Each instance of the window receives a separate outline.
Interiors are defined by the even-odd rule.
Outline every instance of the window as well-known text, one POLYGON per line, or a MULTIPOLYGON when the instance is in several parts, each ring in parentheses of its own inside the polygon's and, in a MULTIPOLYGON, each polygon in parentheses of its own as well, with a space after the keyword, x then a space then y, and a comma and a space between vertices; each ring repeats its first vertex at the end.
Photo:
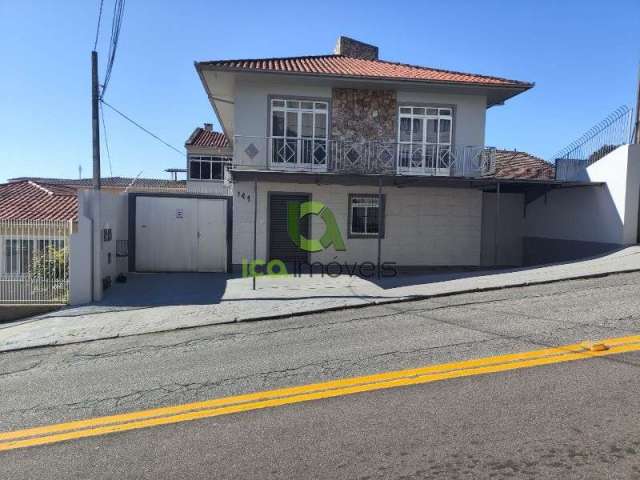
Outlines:
POLYGON ((428 107, 402 106, 399 112, 399 130, 398 134, 399 150, 399 164, 401 169, 414 169, 423 170, 428 169, 449 168, 451 164, 453 127, 453 109, 449 107, 428 107))
POLYGON ((231 167, 231 158, 218 156, 203 156, 189 155, 189 180, 224 180, 226 171, 231 167))
POLYGON ((19 274, 28 272, 31 261, 34 251, 34 244, 33 240, 19 239, 7 239, 5 242, 5 253, 6 257, 4 267, 5 273, 15 274, 19 274))
POLYGON ((370 237, 377 238, 379 231, 384 238, 384 196, 382 196, 382 205, 379 204, 379 199, 378 195, 372 194, 349 194, 349 238, 356 238, 370 237), (380 208, 382 215, 382 225, 379 225, 379 220, 380 208))
POLYGON ((327 156, 328 108, 328 102, 304 100, 271 99, 271 162, 277 166, 290 167, 315 167, 326 168, 327 156))
POLYGON ((46 240, 42 239, 38 240, 28 239, 5 239, 5 252, 4 273, 11 274, 24 274, 29 272, 34 256, 46 251, 50 246, 58 250, 64 248, 64 240, 46 240))

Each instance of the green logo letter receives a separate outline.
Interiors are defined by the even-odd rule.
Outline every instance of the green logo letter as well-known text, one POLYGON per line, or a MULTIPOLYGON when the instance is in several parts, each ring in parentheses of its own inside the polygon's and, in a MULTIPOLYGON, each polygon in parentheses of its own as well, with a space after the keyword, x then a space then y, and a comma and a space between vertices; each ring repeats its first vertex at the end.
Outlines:
POLYGON ((317 252, 327 248, 333 244, 335 251, 345 251, 346 248, 334 216, 330 209, 326 207, 323 203, 315 201, 308 201, 303 203, 291 202, 288 203, 288 232, 291 239, 300 249, 310 252, 317 252), (323 235, 319 240, 315 239, 308 239, 301 234, 299 228, 299 221, 307 215, 317 215, 321 217, 325 224, 325 231, 323 235))

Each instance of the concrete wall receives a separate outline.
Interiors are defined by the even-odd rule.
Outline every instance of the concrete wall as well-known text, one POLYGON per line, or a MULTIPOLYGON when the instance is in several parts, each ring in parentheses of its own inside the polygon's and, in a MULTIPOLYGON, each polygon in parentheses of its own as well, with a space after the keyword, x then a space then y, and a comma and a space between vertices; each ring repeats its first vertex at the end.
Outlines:
POLYGON ((109 276, 113 282, 120 273, 126 273, 128 270, 128 262, 126 257, 116 257, 116 242, 119 240, 128 240, 128 195, 124 194, 112 195, 107 193, 103 193, 101 199, 101 213, 102 229, 112 229, 112 238, 109 242, 101 238, 101 246, 102 278, 109 276))
POLYGON ((523 262, 523 250, 524 218, 523 214, 524 194, 510 194, 500 193, 500 227, 496 239, 496 224, 497 212, 496 207, 497 197, 496 193, 483 193, 482 208, 482 252, 481 257, 483 266, 520 266, 523 262), (498 243, 497 258, 496 257, 496 242, 498 243))
POLYGON ((13 321, 47 313, 61 309, 63 305, 40 305, 34 304, 30 305, 22 304, 16 304, 14 305, 0 305, 0 323, 13 321))
POLYGON ((92 232, 93 226, 90 218, 82 214, 82 209, 81 207, 76 229, 70 238, 69 277, 69 304, 76 305, 90 303, 92 300, 92 244, 92 232))
MULTIPOLYGON (((386 203, 385 228, 385 237, 382 241, 382 261, 395 262, 401 266, 480 266, 480 253, 482 210, 482 192, 469 189, 384 187, 383 191, 386 203)), ((257 256, 264 259, 268 258, 267 234, 267 206, 268 192, 301 192, 310 193, 313 200, 321 201, 332 210, 348 249, 344 252, 336 252, 331 247, 327 250, 311 254, 311 260, 326 263, 333 261, 353 263, 354 262, 377 261, 377 238, 357 239, 348 238, 348 194, 353 193, 377 193, 377 187, 358 186, 322 185, 258 182, 257 256)), ((253 255, 253 182, 236 182, 234 188, 233 264, 240 264, 243 257, 251 259, 253 255)), ((311 226, 311 238, 319 238, 324 230, 324 222, 314 215, 311 226)))
POLYGON ((332 94, 330 85, 314 85, 307 82, 286 79, 268 78, 241 78, 237 79, 235 102, 235 131, 236 135, 265 137, 269 135, 268 128, 268 95, 312 97, 330 100, 332 94))
POLYGON ((531 203, 527 208, 527 214, 525 222, 525 262, 536 263, 595 255, 620 246, 633 244, 637 241, 640 180, 640 145, 628 145, 620 147, 587 168, 586 172, 588 181, 607 183, 603 186, 578 187, 554 190, 531 203))
MULTIPOLYGON (((232 147, 226 147, 222 148, 216 147, 206 147, 200 146, 186 145, 187 155, 200 155, 223 156, 232 156, 233 152, 232 147)), ((188 170, 188 162, 186 167, 188 170)))
POLYGON ((79 192, 79 214, 80 218, 78 235, 74 241, 72 237, 71 256, 71 275, 77 278, 77 282, 72 280, 71 289, 72 303, 85 303, 92 300, 98 301, 102 298, 103 290, 103 279, 110 276, 112 283, 118 275, 128 271, 127 257, 116 257, 116 240, 128 240, 128 195, 123 193, 97 192, 89 190, 79 192), (90 278, 93 273, 93 299, 87 299, 87 292, 91 291, 91 283, 84 283, 86 278, 90 278), (105 229, 111 229, 111 240, 105 242, 103 233, 105 229), (87 242, 89 242, 89 249, 87 252, 87 242), (74 245, 77 250, 74 254, 74 245))
POLYGON ((195 194, 203 194, 221 196, 231 196, 232 184, 225 181, 195 181, 189 180, 187 183, 187 192, 195 194))

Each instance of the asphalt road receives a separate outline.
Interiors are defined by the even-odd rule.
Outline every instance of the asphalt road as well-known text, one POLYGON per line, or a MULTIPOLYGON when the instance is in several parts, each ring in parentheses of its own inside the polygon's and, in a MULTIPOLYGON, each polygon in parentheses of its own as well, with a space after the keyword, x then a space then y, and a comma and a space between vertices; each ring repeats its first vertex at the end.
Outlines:
MULTIPOLYGON (((404 478, 640 478, 640 355, 633 353, 368 393, 104 436, 0 453, 0 478, 404 478)), ((19 352, 0 354, 0 432, 9 430, 339 378, 522 351, 592 339, 631 335, 640 333, 640 274, 625 274, 590 280, 569 282, 269 321, 212 327, 19 352)))

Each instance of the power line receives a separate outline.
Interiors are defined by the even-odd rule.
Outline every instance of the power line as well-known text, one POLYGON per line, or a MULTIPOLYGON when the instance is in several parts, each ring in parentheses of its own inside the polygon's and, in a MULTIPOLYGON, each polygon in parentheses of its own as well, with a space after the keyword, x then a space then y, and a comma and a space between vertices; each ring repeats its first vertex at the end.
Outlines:
POLYGON ((103 4, 104 0, 100 0, 99 11, 98 19, 95 38, 93 50, 95 51, 96 50, 99 37, 99 33, 100 29, 103 6, 103 4))
POLYGON ((173 150, 179 154, 184 158, 185 152, 180 150, 162 139, 120 111, 102 99, 100 101, 115 112, 128 121, 169 148, 173 150))
POLYGON ((102 107, 102 102, 100 105, 100 115, 101 117, 104 134, 104 140, 109 166, 110 176, 113 177, 112 165, 109 146, 106 126, 103 108, 102 107))
POLYGON ((102 87, 101 99, 104 95, 109 83, 114 62, 118 44, 119 36, 124 15, 125 0, 115 0, 114 5, 112 24, 111 35, 108 54, 107 57, 107 66, 105 71, 105 75, 102 87))

